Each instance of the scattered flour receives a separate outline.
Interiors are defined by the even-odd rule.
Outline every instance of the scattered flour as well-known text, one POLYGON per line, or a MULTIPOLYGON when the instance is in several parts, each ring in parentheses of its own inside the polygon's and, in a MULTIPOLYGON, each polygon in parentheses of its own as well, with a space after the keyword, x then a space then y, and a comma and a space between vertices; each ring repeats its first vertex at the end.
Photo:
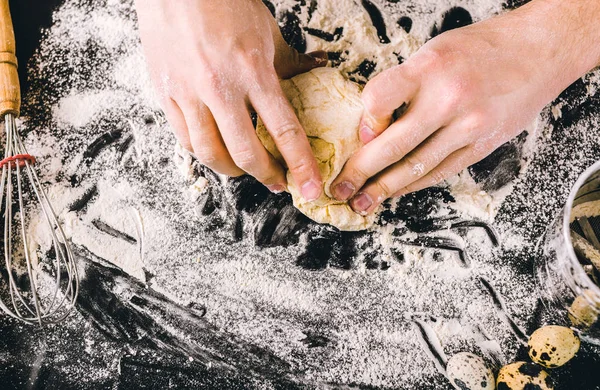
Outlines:
MULTIPOLYGON (((479 277, 484 277, 504 296, 517 323, 523 327, 531 317, 537 300, 531 278, 515 269, 534 244, 534 233, 549 217, 539 212, 539 204, 547 204, 547 213, 558 209, 578 171, 591 157, 583 151, 562 160, 551 152, 557 148, 548 137, 540 149, 543 156, 553 156, 556 171, 569 173, 561 178, 534 162, 511 192, 491 195, 478 190, 466 172, 452 182, 458 212, 495 223, 503 240, 501 248, 493 248, 483 231, 473 230, 463 237, 449 230, 439 233, 463 242, 470 256, 471 268, 462 267, 454 254, 398 245, 390 232, 403 225, 381 227, 374 244, 391 266, 386 270, 370 270, 361 261, 348 271, 332 267, 312 272, 293 264, 306 239, 296 245, 259 250, 248 236, 240 242, 231 242, 227 230, 210 228, 208 219, 194 213, 194 196, 185 196, 186 191, 197 192, 207 189, 204 181, 194 183, 190 157, 180 151, 176 160, 182 175, 176 173, 172 159, 174 139, 156 103, 143 61, 130 1, 109 0, 100 6, 84 0, 67 0, 54 15, 54 22, 30 68, 30 77, 55 86, 49 102, 37 96, 29 110, 51 105, 51 118, 48 123, 24 123, 28 129, 27 146, 39 156, 49 193, 74 243, 85 247, 181 303, 198 302, 208 307, 206 318, 221 329, 274 352, 317 383, 351 383, 398 388, 419 388, 443 381, 419 341, 410 316, 418 316, 433 328, 447 354, 468 350, 485 355, 500 352, 507 363, 513 358, 520 344, 496 314, 490 297, 480 286, 479 277), (133 147, 124 153, 115 146, 105 148, 90 162, 82 155, 93 139, 115 128, 133 136, 133 147), (81 211, 67 211, 72 203, 94 185, 98 194, 81 211), (322 348, 310 348, 302 341, 310 332, 325 336, 333 342, 322 348), (93 222, 98 220, 136 240, 123 240, 98 229, 93 222), (390 250, 403 250, 405 262, 394 261, 390 250), (529 186, 537 182, 537 193, 529 186), (71 74, 64 80, 65 68, 71 74)), ((344 0, 321 0, 309 22, 307 6, 300 6, 301 23, 330 32, 343 25, 345 34, 336 42, 326 42, 307 35, 307 48, 347 51, 341 68, 349 72, 365 59, 378 60, 375 73, 398 62, 397 55, 408 56, 422 44, 445 10, 453 6, 464 6, 477 21, 501 11, 501 1, 450 0, 403 2, 372 1, 383 11, 391 44, 382 44, 359 2, 344 0), (414 20, 409 36, 396 23, 401 15, 414 20)), ((48 238, 34 223, 29 232, 41 248, 47 247, 48 238)), ((275 1, 279 15, 298 4, 292 0, 275 1)), ((579 130, 571 136, 589 146, 598 142, 579 130)), ((91 356, 102 346, 89 344, 85 348, 91 356)), ((417 236, 409 231, 402 239, 417 236)))
MULTIPOLYGON (((390 43, 383 43, 371 21, 368 13, 359 1, 343 0, 320 1, 318 6, 310 18, 308 7, 301 8, 300 18, 308 28, 316 28, 333 34, 337 28, 343 27, 344 33, 337 41, 329 42, 307 35, 307 50, 326 50, 332 52, 341 52, 345 61, 340 66, 341 71, 351 72, 366 59, 376 63, 372 76, 399 63, 398 57, 408 58, 430 37, 432 27, 441 23, 443 14, 452 7, 459 6, 468 9, 474 21, 479 21, 502 11, 502 2, 491 0, 478 1, 474 0, 454 1, 456 0, 390 2, 382 0, 371 1, 382 13, 390 43), (413 20, 409 35, 399 25, 400 17, 407 17, 413 20)), ((287 1, 277 1, 280 11, 291 8, 287 1)))

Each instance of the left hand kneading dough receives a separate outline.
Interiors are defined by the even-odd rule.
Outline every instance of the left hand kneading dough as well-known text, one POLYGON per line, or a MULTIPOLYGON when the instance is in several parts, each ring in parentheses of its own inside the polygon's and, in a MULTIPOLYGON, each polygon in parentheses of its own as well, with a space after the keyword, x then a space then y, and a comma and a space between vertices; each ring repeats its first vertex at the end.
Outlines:
MULTIPOLYGON (((366 229, 374 223, 375 215, 362 216, 354 212, 346 202, 336 200, 331 196, 330 185, 351 155, 362 145, 358 133, 359 124, 364 107, 360 99, 361 86, 345 78, 338 70, 331 68, 318 68, 311 71, 281 82, 282 87, 308 137, 314 154, 317 160, 324 183, 324 192, 319 199, 309 202, 304 199, 290 173, 287 174, 288 189, 292 196, 294 205, 304 214, 317 222, 333 225, 341 230, 354 231, 366 229)), ((283 164, 285 163, 281 155, 263 124, 259 119, 256 131, 259 138, 270 153, 283 164)))

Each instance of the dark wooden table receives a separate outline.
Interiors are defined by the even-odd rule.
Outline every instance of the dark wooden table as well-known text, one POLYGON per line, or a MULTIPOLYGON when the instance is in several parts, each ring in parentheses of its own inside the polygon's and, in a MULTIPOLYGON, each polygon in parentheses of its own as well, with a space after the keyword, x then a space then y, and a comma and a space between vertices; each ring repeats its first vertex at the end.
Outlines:
MULTIPOLYGON (((150 291, 135 279, 114 268, 90 261, 88 254, 78 253, 79 260, 86 269, 86 279, 83 283, 79 309, 85 319, 81 326, 94 328, 96 350, 106 348, 106 354, 112 354, 120 348, 126 351, 133 342, 138 348, 153 352, 145 355, 123 353, 118 371, 114 368, 112 375, 85 383, 61 374, 70 364, 74 367, 105 367, 111 359, 80 362, 78 358, 86 343, 82 334, 74 333, 66 335, 59 328, 51 327, 45 331, 24 327, 12 321, 0 320, 0 388, 78 389, 115 388, 124 389, 147 388, 189 388, 240 389, 247 388, 249 375, 280 389, 305 388, 283 361, 276 358, 268 351, 235 341, 233 337, 217 330, 203 319, 201 311, 176 305, 160 294, 150 291), (191 350, 182 341, 172 337, 152 319, 162 315, 164 321, 198 335, 194 342, 207 348, 191 350), (202 362, 218 361, 219 357, 212 355, 206 350, 221 350, 226 360, 239 361, 230 371, 217 368, 207 371, 203 365, 188 362, 189 355, 202 362), (124 300, 111 286, 115 279, 132 291, 135 299, 124 300), (65 360, 55 358, 57 354, 44 340, 54 340, 61 345, 65 360)), ((19 72, 24 96, 27 92, 26 64, 38 45, 44 29, 51 25, 52 11, 63 0, 11 0, 11 6, 17 42, 17 54, 20 64, 19 72)), ((561 375, 560 389, 600 389, 600 357, 592 350, 584 347, 576 366, 561 375)), ((568 102, 582 95, 583 84, 576 83, 560 97, 566 104, 563 117, 556 127, 564 128, 591 113, 600 113, 598 99, 592 99, 569 106, 568 102)), ((438 32, 452 28, 465 22, 448 17, 438 32)), ((515 6, 518 1, 508 1, 507 7, 515 6)), ((441 388, 442 384, 432 384, 432 388, 441 388)), ((533 318, 530 328, 535 329, 536 324, 533 318)))

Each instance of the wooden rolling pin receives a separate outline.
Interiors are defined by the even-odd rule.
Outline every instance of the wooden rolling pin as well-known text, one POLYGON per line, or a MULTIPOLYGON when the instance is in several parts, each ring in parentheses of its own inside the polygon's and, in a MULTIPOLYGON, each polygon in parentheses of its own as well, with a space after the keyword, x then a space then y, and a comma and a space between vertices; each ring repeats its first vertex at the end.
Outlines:
POLYGON ((17 63, 15 39, 12 20, 8 0, 0 0, 0 115, 2 118, 7 114, 12 114, 16 117, 19 117, 21 100, 19 79, 17 69, 18 65, 17 63))

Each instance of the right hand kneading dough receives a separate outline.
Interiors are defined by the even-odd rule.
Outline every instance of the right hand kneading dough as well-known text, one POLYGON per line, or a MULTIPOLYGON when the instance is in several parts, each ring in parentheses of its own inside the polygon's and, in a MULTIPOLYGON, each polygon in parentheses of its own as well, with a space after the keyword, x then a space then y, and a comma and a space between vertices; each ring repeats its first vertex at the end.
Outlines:
MULTIPOLYGON (((374 215, 362 216, 354 212, 347 203, 333 199, 330 190, 330 184, 339 173, 348 159, 362 144, 357 133, 363 109, 360 97, 361 89, 359 85, 345 78, 338 70, 331 68, 318 68, 311 71, 281 82, 282 87, 309 139, 312 150, 317 160, 324 183, 324 192, 319 199, 309 202, 304 199, 289 172, 287 173, 288 189, 292 196, 294 205, 304 214, 317 222, 333 225, 341 230, 354 231, 366 229, 372 225, 375 219, 374 215)), ((257 127, 257 135, 268 151, 281 163, 285 163, 274 142, 261 121, 259 119, 257 127)))

